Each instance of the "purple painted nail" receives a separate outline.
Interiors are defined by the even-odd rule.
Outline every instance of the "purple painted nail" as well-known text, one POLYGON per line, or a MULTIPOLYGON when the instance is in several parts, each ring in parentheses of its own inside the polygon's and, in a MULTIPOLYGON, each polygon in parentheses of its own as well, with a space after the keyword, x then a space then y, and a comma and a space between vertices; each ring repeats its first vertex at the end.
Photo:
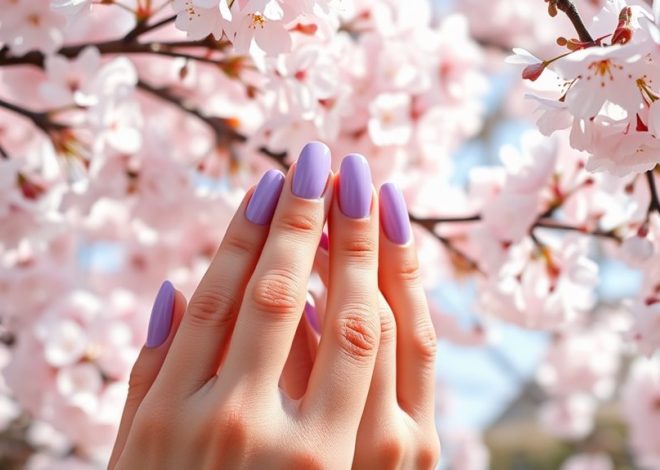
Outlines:
POLYGON ((380 191, 380 217, 385 234, 390 241, 397 244, 404 245, 410 240, 410 223, 406 205, 404 198, 401 192, 394 183, 388 182, 381 186, 380 191))
POLYGON ((246 217, 252 222, 259 225, 265 225, 269 224, 273 216, 284 182, 284 176, 279 170, 271 169, 264 174, 257 185, 247 206, 245 213, 246 217))
POLYGON ((356 154, 349 154, 342 160, 340 168, 339 199, 339 206, 341 210, 346 216, 357 219, 366 217, 370 214, 372 194, 372 183, 370 169, 366 160, 362 155, 356 154))
POLYGON ((172 321, 173 309, 175 294, 175 290, 171 282, 166 280, 161 286, 156 297, 152 310, 149 323, 147 339, 145 345, 147 348, 154 348, 160 346, 168 337, 172 321))
POLYGON ((292 183, 292 191, 296 196, 307 199, 316 199, 323 195, 330 172, 330 152, 327 146, 320 142, 312 141, 305 145, 296 164, 295 172, 292 183))
POLYGON ((304 313, 309 323, 312 328, 317 334, 321 333, 319 322, 318 313, 315 307, 308 302, 305 302, 304 313))

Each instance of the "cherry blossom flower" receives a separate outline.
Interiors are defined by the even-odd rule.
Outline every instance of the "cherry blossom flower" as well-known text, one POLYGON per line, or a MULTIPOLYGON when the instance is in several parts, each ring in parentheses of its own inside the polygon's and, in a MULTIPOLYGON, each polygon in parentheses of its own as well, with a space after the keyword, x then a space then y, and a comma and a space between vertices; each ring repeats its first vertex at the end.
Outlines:
POLYGON ((637 464, 643 467, 652 468, 660 464, 660 445, 656 435, 656 431, 660 425, 660 410, 657 405, 660 398, 660 365, 657 359, 649 359, 639 358, 633 363, 622 393, 622 407, 625 418, 630 428, 630 443, 636 452, 637 464))
POLYGON ((79 14, 89 8, 93 0, 51 0, 50 6, 51 10, 58 12, 65 16, 69 17, 73 17, 79 14))
POLYGON ((582 454, 576 454, 568 458, 562 465, 560 470, 612 470, 614 467, 611 459, 608 455, 599 453, 586 453, 582 454))
POLYGON ((0 24, 0 41, 8 45, 13 53, 19 55, 34 50, 50 53, 54 52, 63 43, 63 29, 66 23, 66 19, 57 13, 51 11, 42 4, 23 0, 3 0, 0 5, 4 15, 0 24))

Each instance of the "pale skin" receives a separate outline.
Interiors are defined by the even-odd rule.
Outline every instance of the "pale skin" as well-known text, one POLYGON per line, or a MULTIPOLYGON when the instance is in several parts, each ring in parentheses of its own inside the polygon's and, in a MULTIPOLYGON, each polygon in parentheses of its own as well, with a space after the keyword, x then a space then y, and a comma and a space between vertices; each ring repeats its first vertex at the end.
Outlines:
POLYGON ((129 393, 109 465, 109 469, 349 469, 434 469, 440 453, 434 417, 434 381, 435 337, 420 277, 414 242, 398 245, 388 240, 379 224, 377 192, 373 191, 371 213, 363 219, 346 218, 333 197, 340 175, 330 175, 323 199, 301 199, 291 192, 291 181, 295 166, 288 173, 272 223, 262 226, 251 223, 243 214, 253 191, 246 193, 208 270, 187 305, 182 293, 176 292, 172 328, 163 345, 142 349, 131 374, 129 393), (320 339, 301 318, 305 303, 307 283, 327 216, 330 240, 328 273, 320 273, 329 286, 320 339))

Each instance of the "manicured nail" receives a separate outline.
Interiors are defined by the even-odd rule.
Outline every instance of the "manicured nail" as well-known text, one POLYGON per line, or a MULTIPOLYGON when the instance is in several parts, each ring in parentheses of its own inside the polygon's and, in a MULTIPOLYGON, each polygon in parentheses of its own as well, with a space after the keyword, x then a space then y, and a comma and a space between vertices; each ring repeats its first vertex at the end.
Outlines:
POLYGON ((156 297, 152 310, 149 323, 147 339, 145 346, 149 348, 154 348, 160 346, 168 337, 172 321, 173 310, 175 295, 175 290, 171 282, 166 280, 161 286, 156 297))
POLYGON ((372 193, 372 183, 370 169, 366 160, 362 155, 356 154, 349 154, 342 160, 340 168, 339 199, 339 206, 341 210, 346 216, 357 219, 364 218, 370 214, 372 193))
POLYGON ((257 185, 247 206, 245 214, 248 219, 252 222, 259 225, 265 225, 269 224, 273 216, 284 182, 284 176, 279 170, 271 169, 264 174, 257 185))
POLYGON ((295 172, 292 183, 292 191, 296 196, 307 199, 314 199, 319 198, 323 195, 330 172, 330 152, 327 146, 320 142, 313 141, 305 145, 296 164, 295 172))
POLYGON ((317 334, 321 333, 319 322, 318 313, 315 307, 308 302, 306 302, 304 309, 304 313, 309 323, 312 328, 317 334))
POLYGON ((329 249, 329 239, 328 235, 324 232, 323 231, 320 240, 319 245, 323 250, 328 251, 329 249))
POLYGON ((410 238, 410 224, 409 217, 405 201, 402 193, 394 183, 389 182, 382 185, 379 192, 380 210, 380 218, 384 232, 388 239, 394 243, 402 245, 406 244, 410 238))

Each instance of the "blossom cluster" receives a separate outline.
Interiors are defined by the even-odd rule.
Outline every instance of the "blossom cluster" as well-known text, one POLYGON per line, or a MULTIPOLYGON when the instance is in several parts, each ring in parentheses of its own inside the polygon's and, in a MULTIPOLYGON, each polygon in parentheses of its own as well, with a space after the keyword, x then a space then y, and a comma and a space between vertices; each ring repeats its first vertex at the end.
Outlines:
MULTIPOLYGON (((394 179, 406 195, 439 339, 466 347, 495 347, 500 322, 549 333, 553 339, 535 377, 547 399, 538 414, 543 427, 561 439, 580 440, 591 432, 599 405, 620 395, 619 380, 627 356, 638 356, 623 389, 623 412, 631 431, 631 443, 640 462, 657 462, 660 450, 651 437, 658 418, 654 355, 660 346, 660 104, 660 0, 653 7, 616 0, 589 1, 583 16, 593 40, 570 39, 569 21, 556 25, 540 13, 559 0, 458 2, 455 10, 438 18, 427 0, 103 0, 50 0, 48 9, 38 0, 0 0, 0 337, 5 344, 0 351, 0 428, 29 417, 25 438, 34 449, 29 468, 95 468, 107 458, 123 404, 128 371, 144 339, 151 296, 165 277, 187 295, 193 292, 243 194, 267 167, 290 165, 306 141, 327 141, 336 161, 350 151, 367 156, 377 184, 394 179), (531 100, 539 106, 538 131, 526 131, 514 145, 497 146, 498 160, 466 169, 459 150, 487 138, 498 115, 487 108, 507 48, 522 44, 536 54, 517 48, 512 61, 524 64, 531 100), (603 316, 599 287, 602 258, 615 260, 641 272, 639 291, 603 316), (475 320, 467 327, 432 299, 437 284, 467 279, 475 285, 475 320), (559 47, 566 48, 556 59, 537 60, 559 47), (464 186, 452 176, 464 170, 464 186)), ((443 431, 451 468, 487 468, 489 453, 475 430, 443 431)), ((602 455, 575 455, 563 468, 607 467, 609 460, 602 455)), ((526 107, 512 104, 523 91, 515 86, 502 110, 529 119, 526 107)), ((310 286, 318 311, 323 311, 323 286, 310 286)))

